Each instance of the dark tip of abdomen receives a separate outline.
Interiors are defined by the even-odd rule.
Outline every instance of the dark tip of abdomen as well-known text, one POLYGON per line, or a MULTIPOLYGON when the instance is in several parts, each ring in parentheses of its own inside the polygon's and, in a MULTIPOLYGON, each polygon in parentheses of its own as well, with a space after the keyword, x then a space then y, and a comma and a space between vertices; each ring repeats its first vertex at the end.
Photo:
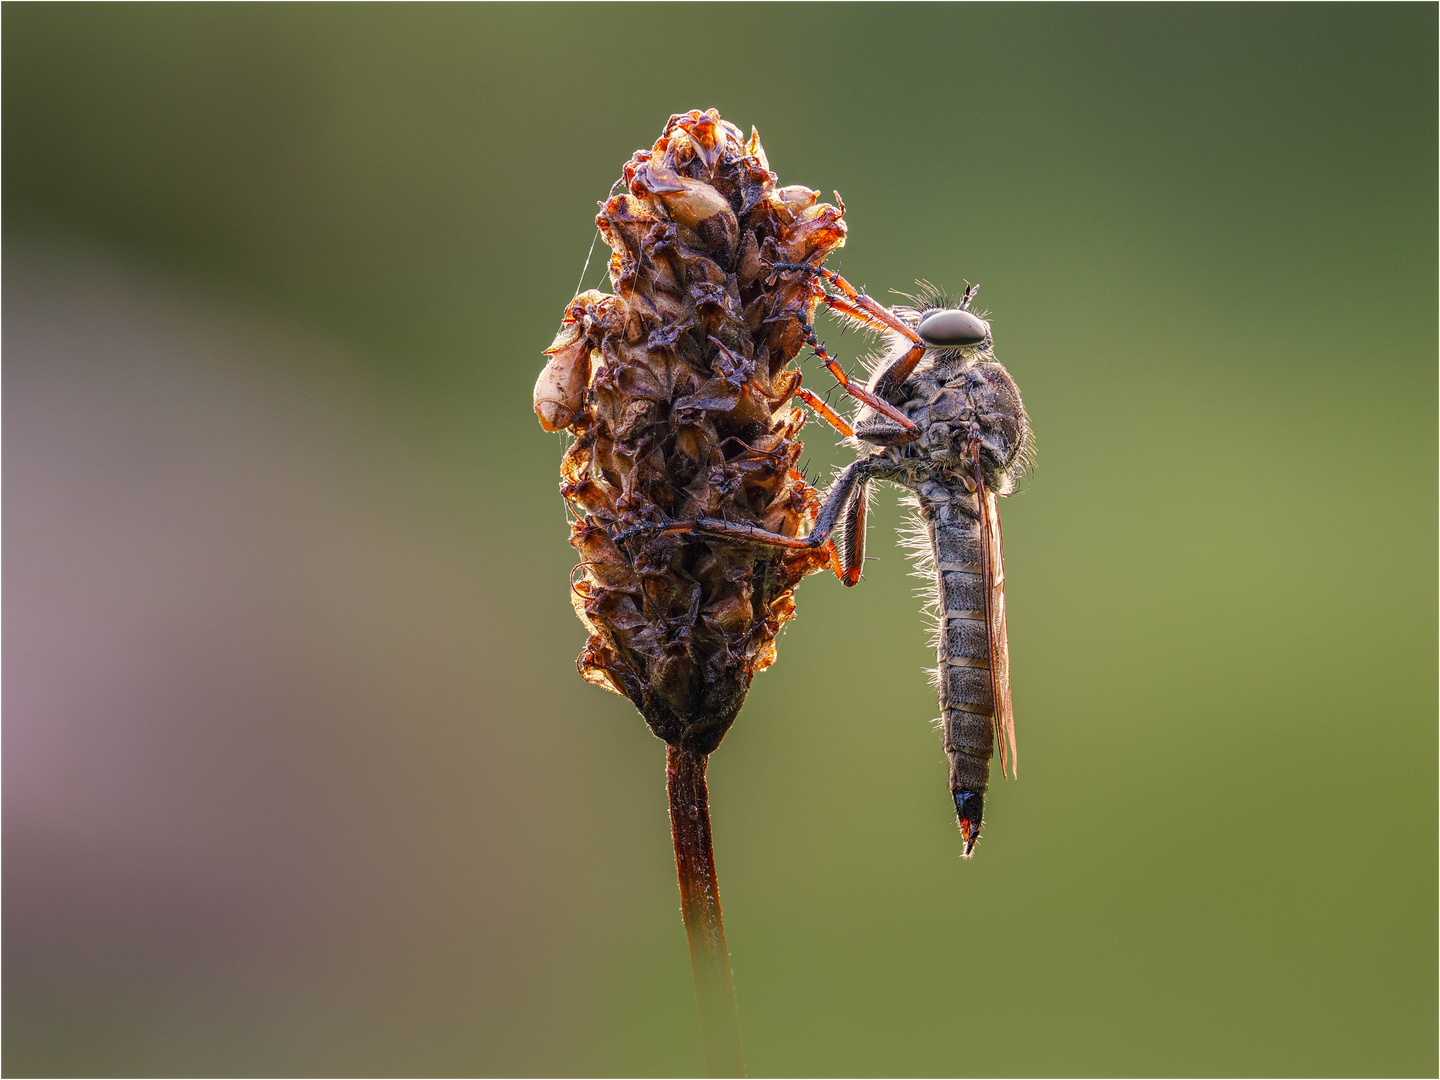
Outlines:
POLYGON ((983 816, 983 794, 966 790, 954 790, 953 794, 956 811, 964 845, 963 855, 967 858, 971 855, 979 834, 983 816))

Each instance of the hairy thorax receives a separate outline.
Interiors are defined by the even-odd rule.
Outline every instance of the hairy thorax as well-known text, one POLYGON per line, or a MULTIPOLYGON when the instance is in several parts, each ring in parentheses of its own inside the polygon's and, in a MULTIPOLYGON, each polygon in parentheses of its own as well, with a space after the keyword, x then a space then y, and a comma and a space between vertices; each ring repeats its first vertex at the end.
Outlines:
POLYGON ((889 465, 884 477, 916 491, 929 482, 947 483, 975 470, 972 448, 979 443, 980 467, 987 487, 1002 495, 1011 492, 1028 463, 1030 443, 1029 423, 1013 380, 1002 366, 990 359, 959 358, 931 353, 891 398, 919 430, 915 439, 883 445, 902 433, 899 426, 867 408, 855 423, 856 440, 889 465))

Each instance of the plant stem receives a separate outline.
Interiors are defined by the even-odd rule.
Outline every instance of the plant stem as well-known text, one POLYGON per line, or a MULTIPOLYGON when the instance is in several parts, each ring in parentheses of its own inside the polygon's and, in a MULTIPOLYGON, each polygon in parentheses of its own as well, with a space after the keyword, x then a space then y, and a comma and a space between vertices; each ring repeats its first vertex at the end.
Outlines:
POLYGON ((705 772, 708 756, 669 745, 667 749, 667 787, 678 880, 697 1002, 707 1076, 714 1077, 741 1077, 745 1075, 729 954, 725 938, 713 854, 705 772))

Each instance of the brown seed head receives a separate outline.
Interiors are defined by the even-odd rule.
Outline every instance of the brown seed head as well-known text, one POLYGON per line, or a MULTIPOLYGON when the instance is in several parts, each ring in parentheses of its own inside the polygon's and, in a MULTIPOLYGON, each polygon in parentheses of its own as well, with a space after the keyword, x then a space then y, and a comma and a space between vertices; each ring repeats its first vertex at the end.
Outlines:
POLYGON ((596 222, 613 252, 608 267, 614 294, 587 292, 570 302, 535 391, 535 409, 545 430, 567 428, 574 438, 561 465, 562 493, 575 513, 571 542, 582 558, 574 578, 572 604, 591 634, 578 665, 586 680, 630 697, 656 735, 672 744, 706 754, 717 746, 742 704, 753 674, 774 662, 776 633, 794 614, 793 589, 803 575, 829 564, 831 550, 800 551, 689 536, 642 534, 619 548, 612 537, 635 525, 712 517, 790 535, 804 534, 812 524, 819 497, 796 470, 804 415, 790 403, 800 375, 791 368, 816 302, 814 283, 792 274, 778 281, 769 263, 820 263, 845 240, 842 211, 803 187, 778 188, 754 130, 748 140, 713 110, 674 115, 652 149, 637 151, 624 168, 624 191, 605 202, 596 222))

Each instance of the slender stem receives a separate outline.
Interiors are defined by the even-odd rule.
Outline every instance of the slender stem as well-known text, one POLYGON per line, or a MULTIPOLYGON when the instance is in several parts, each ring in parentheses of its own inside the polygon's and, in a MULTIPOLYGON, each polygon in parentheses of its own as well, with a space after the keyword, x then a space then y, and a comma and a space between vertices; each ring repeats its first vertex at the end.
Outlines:
POLYGON ((707 1076, 714 1077, 741 1077, 745 1075, 729 954, 724 932, 713 853, 705 772, 708 756, 669 745, 667 749, 667 788, 680 894, 695 987, 707 1076))

